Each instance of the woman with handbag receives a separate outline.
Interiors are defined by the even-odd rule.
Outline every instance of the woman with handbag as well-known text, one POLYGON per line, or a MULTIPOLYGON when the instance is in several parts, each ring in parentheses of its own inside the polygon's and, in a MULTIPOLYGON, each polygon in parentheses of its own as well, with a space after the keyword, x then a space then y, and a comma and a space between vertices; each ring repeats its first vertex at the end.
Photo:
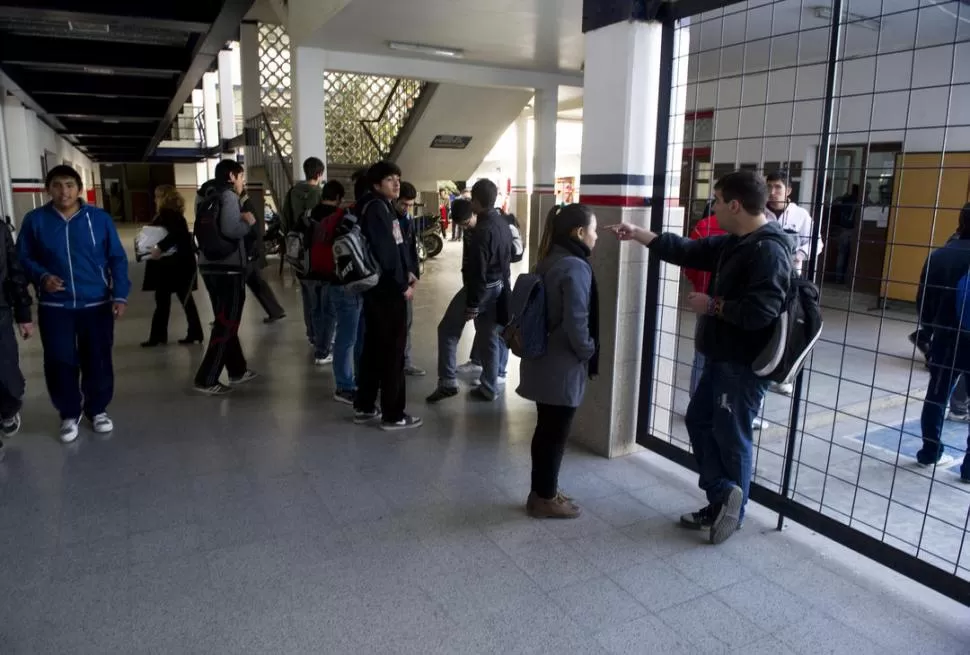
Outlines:
POLYGON ((167 235, 153 247, 146 268, 143 290, 154 292, 156 305, 152 320, 149 338, 141 347, 153 347, 167 343, 172 293, 176 296, 183 306, 188 324, 187 336, 178 343, 187 345, 204 342, 204 334, 192 293, 197 287, 197 264, 193 242, 184 213, 184 200, 173 185, 162 185, 155 189, 155 200, 158 213, 151 225, 166 229, 167 235))

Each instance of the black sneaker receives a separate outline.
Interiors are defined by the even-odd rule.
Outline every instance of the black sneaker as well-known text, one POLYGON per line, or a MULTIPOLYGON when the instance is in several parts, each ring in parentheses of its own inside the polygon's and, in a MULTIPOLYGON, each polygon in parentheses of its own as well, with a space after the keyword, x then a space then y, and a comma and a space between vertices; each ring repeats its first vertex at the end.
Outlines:
POLYGON ((405 415, 405 417, 396 422, 383 422, 380 428, 385 431, 399 431, 417 428, 423 425, 423 421, 422 418, 405 415))
POLYGON ((380 410, 375 409, 370 411, 363 411, 357 410, 355 414, 354 421, 355 424, 361 425, 369 423, 380 418, 381 414, 380 410))
POLYGON ((710 529, 719 510, 712 505, 707 506, 695 512, 685 514, 680 517, 680 526, 694 530, 710 529))
POLYGON ((426 403, 433 404, 443 401, 443 400, 457 396, 459 392, 458 388, 438 386, 433 393, 426 398, 426 403))
POLYGON ((722 543, 736 533, 741 520, 740 515, 743 503, 743 493, 740 487, 733 485, 716 516, 710 530, 710 543, 716 545, 722 543))
POLYGON ((352 406, 355 404, 356 394, 353 390, 337 390, 333 396, 334 401, 344 404, 352 406))
POLYGON ((21 427, 21 417, 19 413, 16 413, 13 417, 0 421, 0 432, 7 437, 11 437, 17 434, 21 427))

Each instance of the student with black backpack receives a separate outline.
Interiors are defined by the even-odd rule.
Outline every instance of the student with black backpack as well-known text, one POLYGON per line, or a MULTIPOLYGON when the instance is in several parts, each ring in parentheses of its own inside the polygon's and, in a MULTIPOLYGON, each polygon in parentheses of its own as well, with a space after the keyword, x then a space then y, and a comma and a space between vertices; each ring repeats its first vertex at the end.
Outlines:
POLYGON ((725 235, 691 240, 672 233, 658 234, 637 226, 622 223, 611 227, 620 240, 633 240, 649 248, 653 256, 676 265, 713 272, 707 293, 693 292, 687 298, 688 307, 699 315, 697 346, 706 358, 701 376, 687 409, 686 426, 700 471, 699 486, 706 492, 708 504, 698 511, 682 515, 681 524, 689 529, 708 530, 710 543, 718 544, 732 536, 742 523, 753 469, 753 422, 765 394, 772 371, 756 372, 767 345, 774 341, 777 327, 784 319, 792 283, 793 245, 779 222, 767 220, 764 212, 769 193, 764 178, 754 172, 740 171, 722 177, 715 186, 714 212, 725 235))
POLYGON ((251 381, 257 375, 248 369, 238 337, 238 331, 245 299, 245 278, 248 262, 244 240, 256 221, 252 214, 242 214, 240 200, 245 187, 246 178, 244 166, 233 160, 223 160, 216 166, 214 184, 209 185, 205 193, 197 198, 195 227, 194 232, 199 251, 199 269, 211 299, 215 320, 206 352, 195 377, 194 386, 198 392, 210 395, 221 395, 231 391, 231 387, 251 381), (222 384, 220 379, 224 367, 229 372, 229 386, 222 384))

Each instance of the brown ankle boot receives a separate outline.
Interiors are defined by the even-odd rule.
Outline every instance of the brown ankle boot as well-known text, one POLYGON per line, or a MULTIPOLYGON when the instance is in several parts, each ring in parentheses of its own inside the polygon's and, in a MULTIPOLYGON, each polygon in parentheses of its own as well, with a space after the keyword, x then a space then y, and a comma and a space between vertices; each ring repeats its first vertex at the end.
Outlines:
POLYGON ((528 513, 531 517, 540 519, 545 518, 571 519, 578 518, 581 514, 581 508, 564 497, 561 493, 552 499, 543 499, 533 492, 528 496, 526 507, 528 513))

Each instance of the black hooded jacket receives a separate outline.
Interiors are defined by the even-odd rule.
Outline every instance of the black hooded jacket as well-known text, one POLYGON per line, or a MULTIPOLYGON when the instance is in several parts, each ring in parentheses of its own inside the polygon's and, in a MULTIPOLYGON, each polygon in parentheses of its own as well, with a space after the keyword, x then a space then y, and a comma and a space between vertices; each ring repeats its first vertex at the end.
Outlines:
POLYGON ((660 235, 649 245, 651 253, 668 262, 679 266, 711 272, 712 276, 708 291, 721 308, 716 315, 700 315, 697 348, 711 361, 725 361, 748 364, 754 361, 771 337, 774 322, 784 309, 792 274, 793 242, 777 222, 769 222, 746 236, 723 235, 693 240, 668 233, 660 235))

